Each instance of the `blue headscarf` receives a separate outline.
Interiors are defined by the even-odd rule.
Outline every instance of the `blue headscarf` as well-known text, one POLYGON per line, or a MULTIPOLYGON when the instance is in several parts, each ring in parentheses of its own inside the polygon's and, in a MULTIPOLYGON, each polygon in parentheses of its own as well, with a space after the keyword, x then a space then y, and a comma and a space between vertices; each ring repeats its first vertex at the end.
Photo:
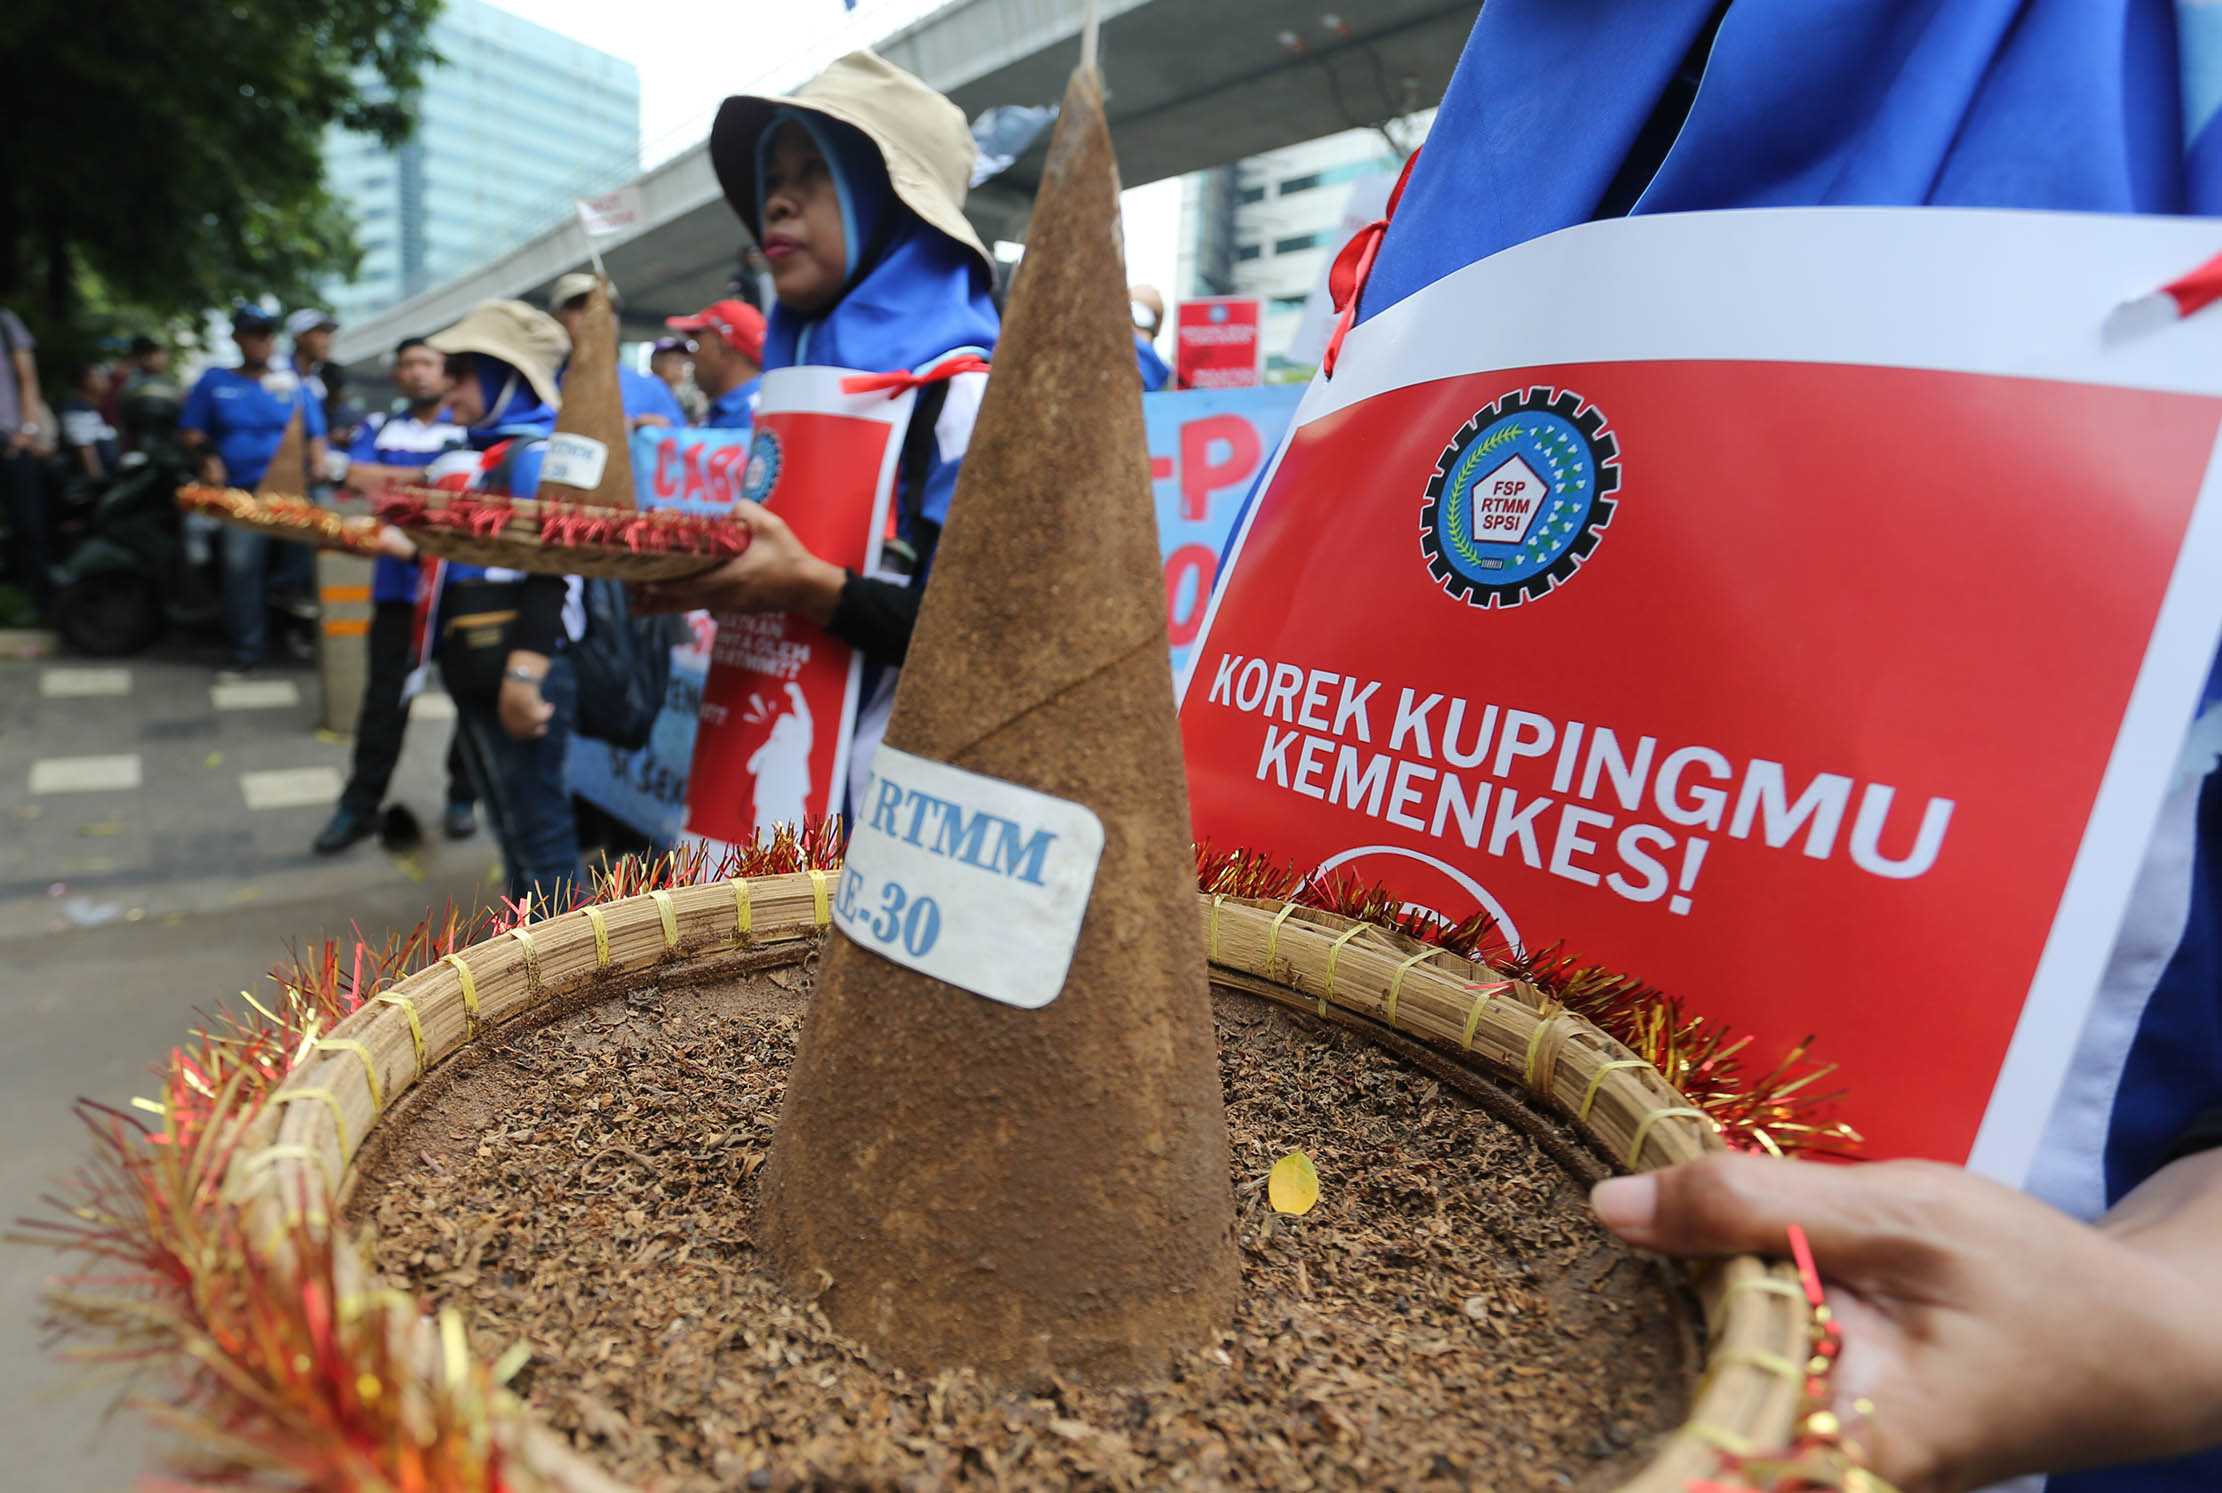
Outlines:
POLYGON ((474 374, 487 414, 466 431, 466 442, 474 449, 485 450, 514 437, 544 436, 553 431, 557 411, 543 400, 523 373, 507 362, 483 352, 471 353, 474 374))
POLYGON ((830 309, 812 319, 775 302, 768 319, 763 365, 768 370, 808 363, 881 372, 918 369, 959 348, 991 352, 999 331, 999 318, 989 293, 987 269, 971 249, 928 225, 896 197, 879 150, 861 130, 819 115, 783 108, 773 115, 756 141, 758 193, 756 222, 764 223, 763 178, 773 139, 786 123, 807 130, 828 164, 841 205, 846 257, 843 293, 830 309))
POLYGON ((2222 132, 2214 124, 2222 89, 2222 9, 2188 0, 1734 0, 1490 0, 1480 14, 1363 293, 1362 313, 1372 315, 1446 274, 1514 244, 1603 215, 1796 205, 1943 205, 2173 214, 2222 212, 2222 132))

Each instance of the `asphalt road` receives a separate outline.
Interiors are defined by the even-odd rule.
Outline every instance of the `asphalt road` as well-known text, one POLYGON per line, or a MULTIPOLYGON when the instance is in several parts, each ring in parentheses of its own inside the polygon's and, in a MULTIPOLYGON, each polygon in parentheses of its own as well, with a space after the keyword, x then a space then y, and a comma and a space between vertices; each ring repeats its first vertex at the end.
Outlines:
MULTIPOLYGON (((448 725, 442 698, 421 705, 389 797, 408 803, 435 837, 412 855, 395 856, 371 841, 333 858, 309 850, 347 768, 348 741, 319 732, 315 671, 281 671, 256 691, 215 693, 212 656, 182 649, 114 666, 40 657, 38 638, 0 637, 0 1136, 0 1217, 36 1215, 42 1196, 87 1153, 71 1102, 84 1095, 120 1104, 153 1088, 146 1072, 194 1022, 194 1011, 251 985, 296 941, 414 924, 429 907, 475 902, 490 892, 495 850, 487 836, 450 844, 436 838, 448 725)), ((55 1257, 14 1243, 0 1248, 0 1482, 11 1493, 100 1493, 127 1489, 156 1467, 161 1442, 128 1411, 107 1417, 114 1389, 92 1390, 40 1342, 39 1296, 55 1257)))

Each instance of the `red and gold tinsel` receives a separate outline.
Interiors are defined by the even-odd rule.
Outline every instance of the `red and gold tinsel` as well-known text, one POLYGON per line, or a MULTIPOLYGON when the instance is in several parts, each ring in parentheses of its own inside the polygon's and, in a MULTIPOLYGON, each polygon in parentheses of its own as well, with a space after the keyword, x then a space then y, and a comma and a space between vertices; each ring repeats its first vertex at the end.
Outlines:
POLYGON ((631 509, 402 486, 387 490, 376 502, 377 518, 407 532, 446 529, 481 539, 513 538, 547 547, 623 549, 637 554, 698 555, 713 562, 735 557, 747 549, 752 533, 746 524, 728 517, 713 517, 666 509, 631 509))
POLYGON ((176 493, 176 504, 181 510, 321 547, 367 556, 375 555, 378 520, 365 515, 345 515, 300 497, 281 495, 263 496, 233 488, 188 484, 176 493))

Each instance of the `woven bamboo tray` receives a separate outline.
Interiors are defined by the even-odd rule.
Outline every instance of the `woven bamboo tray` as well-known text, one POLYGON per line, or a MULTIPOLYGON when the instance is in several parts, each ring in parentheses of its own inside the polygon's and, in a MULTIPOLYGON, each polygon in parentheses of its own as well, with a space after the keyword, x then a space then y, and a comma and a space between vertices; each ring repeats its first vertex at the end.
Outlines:
POLYGON ((744 523, 663 510, 621 510, 412 487, 394 487, 379 498, 379 518, 403 530, 422 551, 450 560, 535 573, 605 578, 637 583, 682 579, 706 572, 745 550, 751 533, 744 523))
POLYGON ((239 489, 190 484, 177 491, 176 502, 181 511, 212 517, 226 524, 277 539, 366 556, 380 554, 376 541, 380 521, 367 515, 346 515, 317 505, 301 497, 265 497, 239 489))
MULTIPOLYGON (((308 1233, 324 1237, 354 1181, 350 1166, 387 1107, 481 1033, 606 980, 646 972, 713 976, 721 966, 770 968, 804 959, 829 925, 827 873, 813 871, 656 891, 553 917, 455 953, 383 994, 321 1037, 245 1130, 225 1172, 224 1193, 273 1260, 308 1233)), ((1552 1007, 1521 982, 1489 979, 1487 968, 1365 924, 1290 905, 1205 896, 1200 903, 1214 981, 1380 1037, 1424 1044, 1432 1059, 1524 1086, 1624 1167, 1641 1171, 1691 1160, 1722 1145, 1712 1124, 1650 1066, 1583 1019, 1552 1007)), ((1708 1361, 1688 1422, 1621 1493, 1681 1493, 1689 1479, 1717 1475, 1723 1459, 1791 1444, 1814 1322, 1793 1266, 1744 1257, 1694 1268, 1708 1327, 1708 1361)), ((490 1406, 488 1432, 550 1486, 582 1493, 624 1493, 505 1395, 490 1406)), ((416 1340, 402 1353, 430 1386, 461 1381, 468 1362, 460 1317, 396 1314, 416 1340)), ((337 1259, 342 1304, 393 1294, 348 1247, 337 1259)))

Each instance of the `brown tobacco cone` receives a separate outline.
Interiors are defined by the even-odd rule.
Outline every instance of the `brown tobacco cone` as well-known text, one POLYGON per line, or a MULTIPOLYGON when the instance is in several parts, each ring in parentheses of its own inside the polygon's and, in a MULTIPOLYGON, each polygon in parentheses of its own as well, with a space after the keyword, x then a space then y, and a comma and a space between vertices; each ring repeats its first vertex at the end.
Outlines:
POLYGON ((301 408, 296 407, 290 417, 280 443, 256 489, 256 495, 266 497, 281 496, 304 497, 308 492, 306 443, 301 408))
POLYGON ((1228 1152, 1190 847, 1187 798, 1170 671, 1166 605, 1120 244, 1117 175, 1094 73, 1071 80, 1033 215, 1030 244, 895 701, 888 745, 1089 806, 1108 835, 1063 991, 1040 1010, 1015 1009, 895 964, 835 933, 825 956, 764 1179, 760 1234, 786 1282, 818 1301, 836 1326, 917 1370, 969 1366, 1006 1379, 1070 1372, 1103 1382, 1161 1372, 1173 1350, 1203 1343, 1229 1319, 1238 1286, 1228 1152))
POLYGON ((554 429, 558 436, 569 434, 601 442, 609 454, 598 484, 588 489, 542 478, 536 494, 543 498, 621 508, 636 506, 629 454, 629 425, 624 412, 618 371, 615 325, 606 282, 598 277, 589 295, 562 390, 562 400, 554 429))

